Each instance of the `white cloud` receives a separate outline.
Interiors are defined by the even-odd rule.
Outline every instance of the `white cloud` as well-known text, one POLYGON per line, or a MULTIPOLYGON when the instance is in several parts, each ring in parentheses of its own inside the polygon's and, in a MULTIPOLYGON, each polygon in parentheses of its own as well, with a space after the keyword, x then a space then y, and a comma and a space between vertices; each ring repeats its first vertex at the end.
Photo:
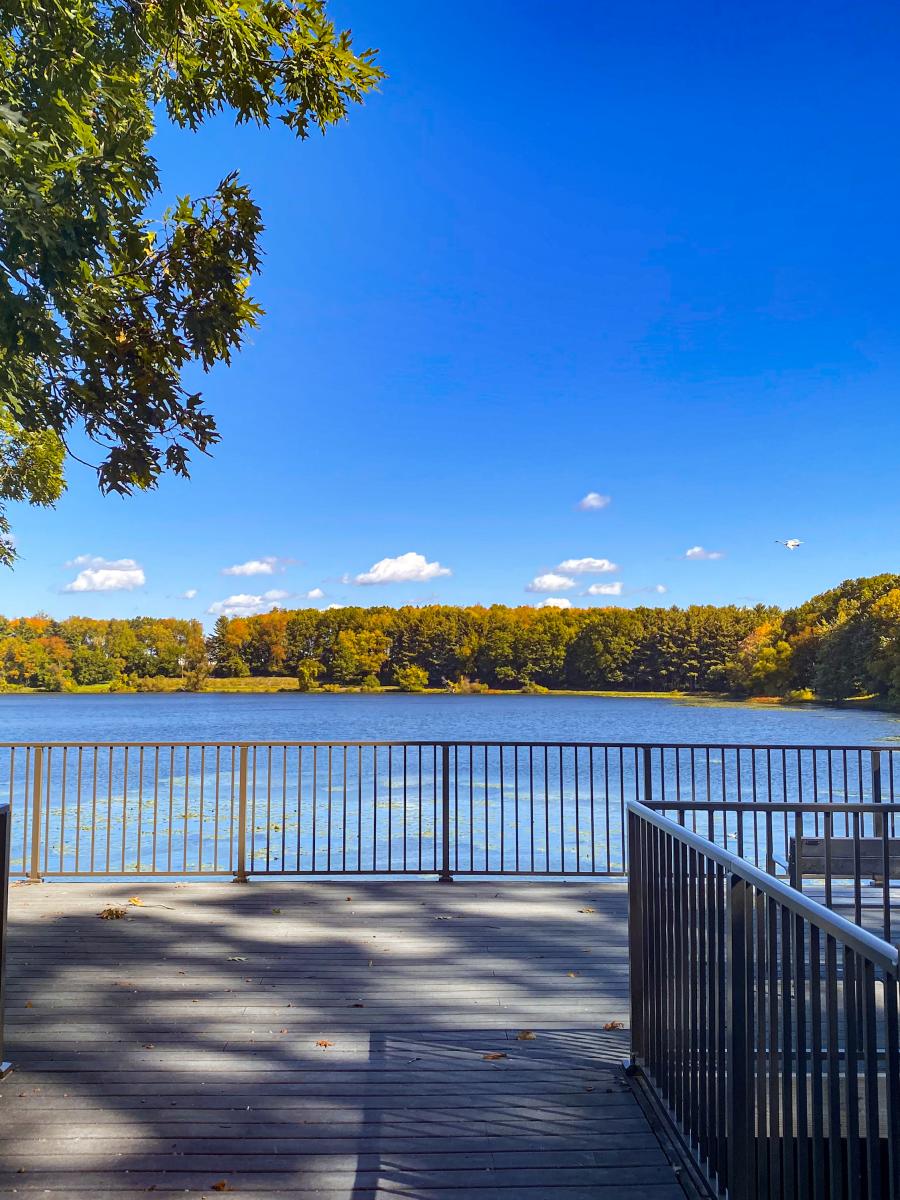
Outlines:
POLYGON ((66 584, 62 590, 68 593, 131 590, 143 586, 146 581, 143 569, 134 559, 107 560, 100 556, 80 555, 64 565, 69 569, 82 568, 73 580, 66 584))
POLYGON ((668 593, 668 586, 660 584, 655 584, 652 589, 656 593, 662 595, 668 593))
POLYGON ((305 594, 305 598, 309 600, 319 600, 324 598, 325 593, 320 587, 314 587, 305 594))
POLYGON ((570 577, 553 572, 548 572, 537 576, 525 587, 528 592, 551 592, 561 590, 567 590, 575 586, 575 580, 570 577))
POLYGON ((710 551, 701 546, 697 545, 690 548, 685 552, 684 557, 690 560, 714 560, 721 559, 724 554, 720 551, 710 551))
POLYGON ((607 596, 621 596, 623 592, 623 585, 621 581, 616 581, 604 584, 596 583, 589 586, 586 592, 587 595, 594 596, 602 595, 607 596))
POLYGON ((428 562, 423 555, 411 551, 393 558, 385 558, 373 564, 369 570, 353 577, 352 582, 358 585, 370 585, 403 582, 423 582, 442 576, 451 575, 450 569, 442 566, 439 562, 428 562))
POLYGON ((234 617, 255 615, 271 609, 280 601, 286 599, 290 594, 286 591, 275 588, 259 595, 251 594, 236 594, 211 604, 207 611, 209 615, 234 617))
POLYGON ((199 591, 195 588, 189 588, 175 598, 177 599, 188 600, 193 600, 197 595, 199 591))
POLYGON ((326 611, 331 610, 335 610, 342 609, 347 606, 339 603, 331 603, 326 606, 326 611))
POLYGON ((534 606, 539 609, 545 608, 568 609, 572 607, 572 603, 568 598, 548 597, 538 603, 534 606))
POLYGON ((593 491, 588 493, 579 501, 577 506, 580 510, 587 511, 603 509, 609 505, 611 501, 611 497, 593 491))
POLYGON ((222 569, 222 574, 228 576, 243 576, 270 575, 274 574, 281 560, 274 556, 267 556, 262 558, 232 565, 222 569))
POLYGON ((615 572, 619 569, 618 565, 605 558, 584 557, 586 558, 563 560, 555 570, 569 574, 598 574, 615 572))

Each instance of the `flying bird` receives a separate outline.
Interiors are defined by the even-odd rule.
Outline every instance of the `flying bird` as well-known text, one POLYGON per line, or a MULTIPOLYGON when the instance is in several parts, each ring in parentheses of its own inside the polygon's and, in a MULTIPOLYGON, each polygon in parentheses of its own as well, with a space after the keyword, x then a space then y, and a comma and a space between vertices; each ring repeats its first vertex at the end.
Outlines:
POLYGON ((776 543, 785 546, 787 549, 792 551, 797 549, 803 544, 801 540, 793 538, 783 541, 780 539, 775 539, 776 543))

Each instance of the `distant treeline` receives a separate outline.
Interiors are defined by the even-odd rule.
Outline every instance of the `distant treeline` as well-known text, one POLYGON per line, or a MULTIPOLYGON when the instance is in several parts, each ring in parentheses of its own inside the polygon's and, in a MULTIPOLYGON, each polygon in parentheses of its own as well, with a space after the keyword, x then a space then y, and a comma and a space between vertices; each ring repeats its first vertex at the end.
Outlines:
POLYGON ((154 681, 177 679, 194 691, 210 677, 272 676, 295 677, 302 689, 397 686, 407 690, 564 689, 723 692, 735 695, 810 695, 838 698, 874 693, 900 701, 900 574, 850 580, 788 612, 769 607, 607 608, 578 609, 438 606, 277 610, 256 616, 219 619, 208 638, 198 621, 171 619, 98 620, 76 617, 59 622, 44 616, 0 621, 0 683, 54 690, 103 685, 116 689, 154 688, 154 681))

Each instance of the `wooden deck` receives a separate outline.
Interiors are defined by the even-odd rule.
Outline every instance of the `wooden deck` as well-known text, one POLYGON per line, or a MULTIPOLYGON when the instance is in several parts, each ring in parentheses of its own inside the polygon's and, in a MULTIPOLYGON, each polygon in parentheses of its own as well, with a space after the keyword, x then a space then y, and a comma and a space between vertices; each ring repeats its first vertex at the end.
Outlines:
POLYGON ((627 1046, 627 1032, 603 1030, 605 1023, 627 1020, 626 892, 618 885, 319 881, 251 884, 24 884, 11 889, 6 1048, 17 1069, 0 1087, 0 1195, 93 1200, 103 1196, 322 1197, 326 1200, 598 1200, 683 1200, 676 1177, 618 1067, 627 1046), (101 920, 96 914, 112 904, 127 908, 125 919, 101 920))

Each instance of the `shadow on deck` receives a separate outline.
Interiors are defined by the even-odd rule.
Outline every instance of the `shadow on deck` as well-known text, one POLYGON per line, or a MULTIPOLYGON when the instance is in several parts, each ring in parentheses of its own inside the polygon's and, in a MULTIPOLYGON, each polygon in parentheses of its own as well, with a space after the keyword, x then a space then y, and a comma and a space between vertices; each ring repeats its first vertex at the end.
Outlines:
POLYGON ((0 1087, 0 1195, 54 1194, 76 1200, 108 1195, 219 1195, 353 1198, 595 1200, 600 1195, 669 1200, 684 1194, 618 1067, 627 1047, 627 1033, 602 1026, 627 1020, 626 890, 618 885, 499 883, 351 882, 220 884, 45 884, 11 889, 7 1039, 16 1070, 0 1087), (96 915, 110 904, 126 908, 125 919, 102 920, 96 915))

